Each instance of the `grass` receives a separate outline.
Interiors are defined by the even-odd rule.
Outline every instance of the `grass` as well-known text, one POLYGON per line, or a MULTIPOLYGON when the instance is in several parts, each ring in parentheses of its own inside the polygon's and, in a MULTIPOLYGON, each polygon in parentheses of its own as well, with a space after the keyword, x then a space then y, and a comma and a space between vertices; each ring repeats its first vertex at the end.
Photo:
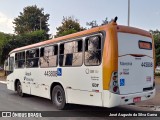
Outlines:
POLYGON ((6 76, 5 75, 4 77, 5 73, 4 71, 0 71, 0 81, 5 81, 6 80, 6 76))
POLYGON ((4 71, 0 71, 0 77, 4 76, 5 74, 5 72, 4 71))

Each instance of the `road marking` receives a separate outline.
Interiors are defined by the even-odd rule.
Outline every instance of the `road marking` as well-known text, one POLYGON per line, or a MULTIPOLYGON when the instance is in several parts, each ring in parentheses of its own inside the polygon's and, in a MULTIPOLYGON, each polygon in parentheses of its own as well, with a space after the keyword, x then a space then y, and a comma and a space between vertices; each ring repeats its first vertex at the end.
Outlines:
POLYGON ((5 81, 0 81, 0 83, 7 84, 7 82, 5 81))
POLYGON ((139 107, 148 108, 154 111, 160 111, 160 106, 152 105, 144 105, 140 106, 137 107, 139 107))

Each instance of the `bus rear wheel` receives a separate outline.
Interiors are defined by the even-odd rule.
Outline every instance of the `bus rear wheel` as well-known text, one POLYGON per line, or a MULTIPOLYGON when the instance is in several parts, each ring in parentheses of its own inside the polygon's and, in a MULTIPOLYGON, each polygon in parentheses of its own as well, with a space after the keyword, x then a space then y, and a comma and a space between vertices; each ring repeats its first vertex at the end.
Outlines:
POLYGON ((22 86, 19 80, 16 85, 17 89, 17 94, 22 97, 24 96, 24 93, 22 91, 22 86))
POLYGON ((65 109, 66 109, 66 103, 65 94, 63 89, 60 85, 56 85, 52 90, 52 101, 55 107, 60 110, 65 109))

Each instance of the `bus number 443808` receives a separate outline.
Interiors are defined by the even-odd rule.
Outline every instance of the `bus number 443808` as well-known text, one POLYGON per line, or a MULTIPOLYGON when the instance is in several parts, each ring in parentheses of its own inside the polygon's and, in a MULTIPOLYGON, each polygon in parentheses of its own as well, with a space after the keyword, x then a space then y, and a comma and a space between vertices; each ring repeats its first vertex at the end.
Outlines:
POLYGON ((142 62, 141 66, 144 67, 152 67, 153 65, 153 63, 151 62, 142 62))
POLYGON ((44 75, 50 77, 57 77, 57 71, 45 71, 44 75))

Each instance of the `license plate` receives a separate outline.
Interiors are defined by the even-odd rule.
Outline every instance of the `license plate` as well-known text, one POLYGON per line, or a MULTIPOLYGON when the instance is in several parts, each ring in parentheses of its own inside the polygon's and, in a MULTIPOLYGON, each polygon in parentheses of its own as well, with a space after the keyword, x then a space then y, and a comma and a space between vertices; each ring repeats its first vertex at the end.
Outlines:
POLYGON ((141 101, 141 97, 135 97, 133 100, 133 102, 140 102, 141 101))

